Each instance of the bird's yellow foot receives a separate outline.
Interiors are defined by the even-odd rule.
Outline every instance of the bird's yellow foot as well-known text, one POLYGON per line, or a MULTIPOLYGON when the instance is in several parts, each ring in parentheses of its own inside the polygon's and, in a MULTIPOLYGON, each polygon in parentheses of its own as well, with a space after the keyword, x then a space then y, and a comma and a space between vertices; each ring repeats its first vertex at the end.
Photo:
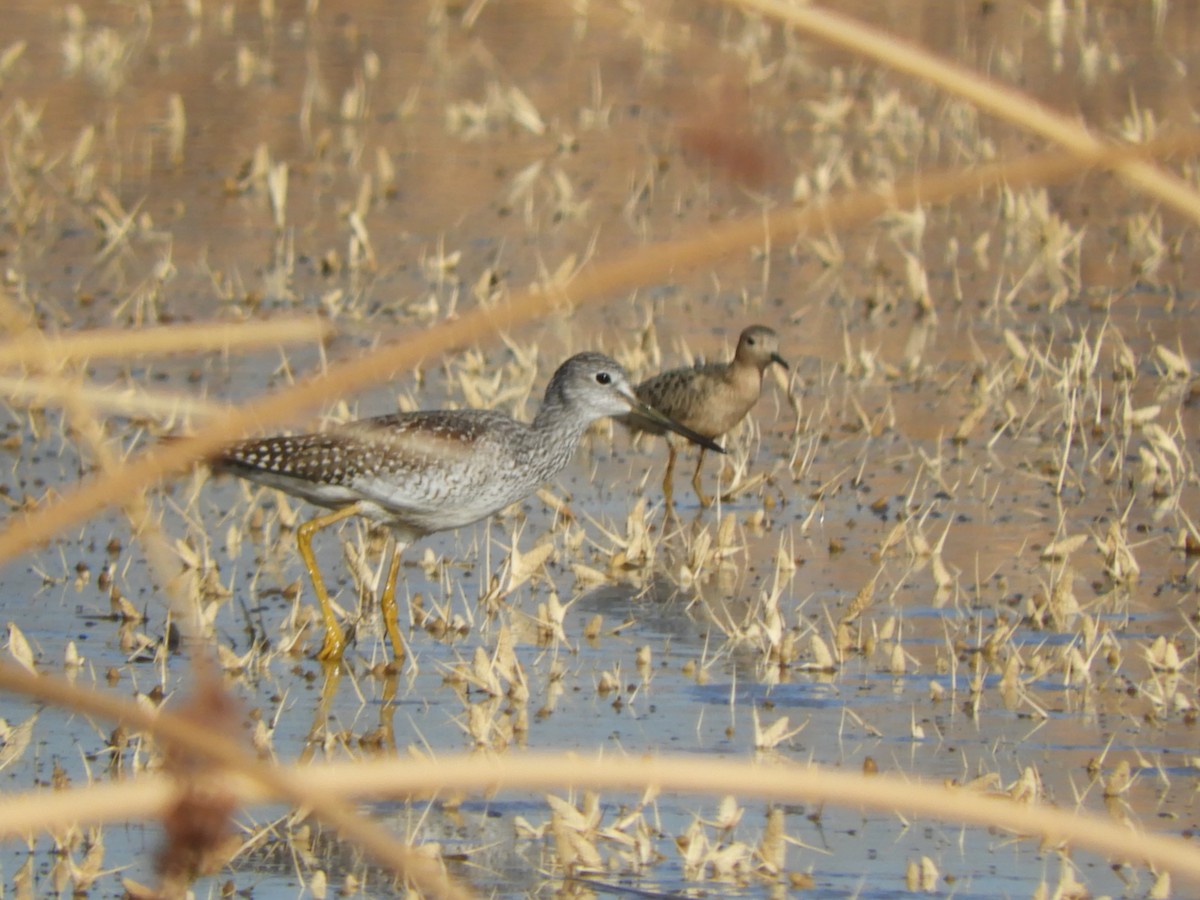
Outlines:
POLYGON ((398 610, 395 598, 395 589, 400 566, 401 544, 394 548, 386 583, 380 602, 380 610, 393 654, 392 666, 397 672, 405 659, 406 651, 398 620, 398 610))
POLYGON ((335 625, 326 629, 324 640, 321 649, 316 653, 316 658, 322 662, 337 663, 342 660, 346 645, 346 641, 344 633, 340 627, 335 625))
POLYGON ((392 648, 393 654, 392 663, 398 670, 403 663, 406 655, 405 647, 396 618, 394 608, 391 616, 385 616, 385 625, 392 648))

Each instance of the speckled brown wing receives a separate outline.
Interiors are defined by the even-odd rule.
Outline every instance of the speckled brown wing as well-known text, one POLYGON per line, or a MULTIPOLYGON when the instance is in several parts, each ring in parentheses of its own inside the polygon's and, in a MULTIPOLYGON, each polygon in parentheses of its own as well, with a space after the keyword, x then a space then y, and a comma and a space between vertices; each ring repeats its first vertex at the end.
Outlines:
POLYGON ((244 441, 226 448, 214 461, 217 469, 253 479, 256 474, 267 472, 313 482, 340 484, 344 483, 348 465, 354 466, 356 461, 346 458, 347 443, 344 437, 332 433, 288 436, 274 436, 244 441))
POLYGON ((245 440, 224 450, 214 461, 217 468, 250 478, 261 473, 273 473, 320 484, 345 485, 360 477, 394 469, 396 461, 434 451, 444 458, 450 452, 467 453, 482 431, 482 427, 464 419, 461 414, 453 417, 433 412, 382 416, 348 423, 326 432, 245 440))
POLYGON ((298 496, 322 506, 336 507, 370 497, 370 485, 385 478, 391 486, 392 504, 397 493, 408 493, 413 506, 420 510, 428 504, 431 491, 430 470, 452 458, 472 455, 480 438, 487 433, 486 416, 434 411, 382 416, 348 423, 326 432, 252 439, 230 446, 214 460, 215 468, 298 496))
MULTIPOLYGON (((722 374, 727 367, 722 364, 710 364, 695 367, 670 370, 645 380, 634 389, 640 399, 666 416, 707 437, 713 438, 721 434, 707 429, 703 411, 720 384, 722 374)), ((663 428, 633 413, 621 419, 630 427, 653 434, 663 434, 663 428)))

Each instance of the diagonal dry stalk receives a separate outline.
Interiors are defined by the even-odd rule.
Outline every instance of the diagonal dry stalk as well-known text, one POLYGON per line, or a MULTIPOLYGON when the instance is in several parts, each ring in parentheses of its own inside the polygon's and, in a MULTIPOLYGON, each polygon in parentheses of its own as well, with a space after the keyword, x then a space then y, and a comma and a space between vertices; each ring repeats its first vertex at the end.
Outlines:
MULTIPOLYGON (((1085 156, 1102 152, 1107 144, 1083 126, 1043 105, 1028 95, 1002 85, 958 64, 942 59, 923 49, 843 15, 813 6, 800 6, 786 0, 725 0, 729 4, 764 14, 816 37, 919 79, 967 101, 978 108, 1055 142, 1064 148, 1085 156)), ((1173 209, 1200 223, 1200 194, 1186 181, 1157 167, 1147 159, 1133 157, 1113 163, 1111 169, 1131 184, 1173 209)))
POLYGON ((582 303, 665 278, 673 272, 712 264, 715 260, 767 241, 816 231, 864 223, 892 209, 944 202, 990 188, 1072 180, 1085 168, 1113 168, 1134 158, 1174 154, 1200 146, 1200 132, 1187 132, 1135 146, 1104 146, 1094 151, 1075 153, 1051 152, 970 169, 910 177, 886 191, 860 191, 842 199, 799 210, 785 209, 764 217, 754 215, 678 240, 646 245, 611 262, 594 265, 566 284, 530 287, 514 295, 508 303, 491 309, 479 307, 427 330, 417 339, 405 340, 333 366, 320 375, 240 407, 212 422, 205 432, 144 453, 35 512, 9 522, 0 532, 0 564, 143 488, 187 468, 199 459, 250 431, 278 425, 327 400, 346 395, 387 378, 396 370, 540 316, 565 302, 582 303))
MULTIPOLYGON (((12 337, 0 346, 0 365, 17 365, 27 370, 23 379, 0 376, 0 383, 13 398, 59 404, 104 474, 110 474, 120 463, 96 414, 98 409, 122 405, 119 392, 99 390, 84 383, 85 378, 61 375, 62 371, 97 359, 172 355, 277 345, 281 342, 322 340, 332 335, 332 326, 317 318, 286 318, 278 322, 194 324, 148 328, 137 331, 101 329, 49 336, 36 321, 23 319, 4 297, 3 301, 12 337)), ((199 622, 195 618, 195 610, 178 579, 173 578, 172 551, 146 504, 143 489, 132 491, 122 502, 133 531, 144 544, 161 583, 166 585, 172 611, 191 637, 199 636, 199 622)), ((189 407, 188 398, 160 398, 151 398, 146 407, 156 406, 171 416, 189 407)), ((195 400, 191 405, 212 415, 221 408, 195 400)))
MULTIPOLYGON (((152 714, 132 704, 109 705, 106 713, 103 695, 85 693, 66 682, 28 674, 48 698, 70 707, 85 708, 118 719, 123 725, 154 731, 169 739, 177 760, 201 759, 201 765, 191 765, 192 776, 175 781, 167 804, 159 813, 163 822, 194 818, 204 799, 219 794, 220 773, 213 765, 228 767, 272 788, 295 805, 311 807, 317 815, 427 893, 465 899, 471 896, 437 866, 332 796, 307 790, 303 777, 290 779, 277 768, 256 761, 238 741, 224 737, 202 717, 226 706, 224 689, 202 651, 193 656, 193 684, 200 698, 185 714, 152 714), (191 786, 203 781, 203 794, 191 794, 191 786)), ((165 591, 175 620, 193 642, 203 637, 203 626, 198 610, 180 579, 173 578, 173 555, 165 536, 151 515, 143 489, 129 494, 122 505, 165 591)), ((85 445, 107 474, 119 464, 92 406, 84 400, 75 383, 55 378, 62 392, 57 398, 85 445)), ((190 334, 180 329, 150 329, 128 343, 143 350, 171 353, 219 342, 230 343, 231 336, 261 340, 263 331, 255 326, 236 336, 237 329, 220 326, 190 334)), ((32 355, 26 362, 35 370, 51 368, 50 359, 73 360, 72 348, 85 356, 101 348, 80 335, 81 340, 58 342, 48 339, 35 323, 21 330, 21 341, 13 340, 13 347, 31 347, 43 355, 32 355), (53 355, 56 342, 62 355, 53 355)), ((327 329, 318 321, 316 330, 307 322, 298 330, 306 336, 326 334, 327 329)), ((167 852, 182 853, 184 859, 200 848, 175 848, 167 852)), ((224 819, 225 810, 218 805, 215 811, 224 819)), ((108 344, 120 344, 109 335, 108 344)))

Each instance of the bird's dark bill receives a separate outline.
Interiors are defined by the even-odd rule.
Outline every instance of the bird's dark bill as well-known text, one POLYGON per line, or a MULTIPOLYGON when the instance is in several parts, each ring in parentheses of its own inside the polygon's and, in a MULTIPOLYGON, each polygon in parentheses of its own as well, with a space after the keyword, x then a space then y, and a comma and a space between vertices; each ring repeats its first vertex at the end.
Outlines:
POLYGON ((652 407, 640 401, 636 401, 632 406, 632 412, 649 420, 659 426, 670 430, 686 438, 690 441, 714 452, 725 453, 724 448, 710 439, 665 416, 652 407))

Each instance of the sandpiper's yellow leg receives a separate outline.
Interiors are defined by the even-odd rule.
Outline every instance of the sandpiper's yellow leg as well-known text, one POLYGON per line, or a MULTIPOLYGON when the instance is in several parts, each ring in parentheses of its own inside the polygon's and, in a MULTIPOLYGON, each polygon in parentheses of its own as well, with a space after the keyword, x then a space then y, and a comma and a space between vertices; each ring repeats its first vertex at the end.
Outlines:
POLYGON ((701 468, 706 450, 702 447, 700 450, 699 456, 692 480, 692 484, 695 490, 702 508, 712 505, 713 499, 705 495, 701 486, 701 468))
POLYGON ((300 763, 313 762, 317 749, 325 746, 330 721, 329 717, 332 701, 336 697, 343 671, 341 666, 331 665, 323 668, 324 676, 318 702, 315 706, 311 725, 300 755, 300 763))
POLYGON ((673 509, 673 477, 676 458, 676 450, 674 445, 668 439, 668 461, 663 482, 663 487, 666 509, 673 509))
POLYGON ((395 671, 387 671, 384 676, 382 692, 380 698, 380 734, 382 746, 387 750, 394 754, 396 750, 393 719, 394 715, 398 675, 395 671))
POLYGON ((356 503, 304 522, 297 530, 297 546, 306 568, 321 608, 325 629, 323 645, 317 655, 318 659, 329 662, 341 661, 345 647, 345 635, 335 615, 312 549, 312 539, 317 531, 358 513, 361 505, 356 503))
POLYGON ((400 567, 401 555, 405 545, 396 540, 394 545, 384 590, 380 603, 381 614, 393 651, 393 659, 397 665, 403 662, 406 652, 398 623, 398 610, 395 598, 395 591, 400 567))

